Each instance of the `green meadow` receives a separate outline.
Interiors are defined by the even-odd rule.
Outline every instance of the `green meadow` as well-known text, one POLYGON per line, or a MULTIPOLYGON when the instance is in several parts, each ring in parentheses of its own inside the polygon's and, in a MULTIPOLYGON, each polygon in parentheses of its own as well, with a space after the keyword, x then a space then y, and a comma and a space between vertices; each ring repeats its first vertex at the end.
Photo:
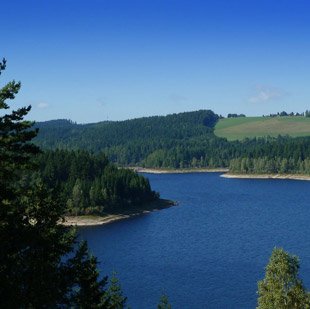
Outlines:
POLYGON ((294 137, 303 136, 310 136, 310 118, 299 116, 288 116, 286 117, 250 117, 230 118, 220 119, 215 128, 215 135, 226 138, 229 140, 240 140, 247 138, 270 136, 287 135, 294 137))

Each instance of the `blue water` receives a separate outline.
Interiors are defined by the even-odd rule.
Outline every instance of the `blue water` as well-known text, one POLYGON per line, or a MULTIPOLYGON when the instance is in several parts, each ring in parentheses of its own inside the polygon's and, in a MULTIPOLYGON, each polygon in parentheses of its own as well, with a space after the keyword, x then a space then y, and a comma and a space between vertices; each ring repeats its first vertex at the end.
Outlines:
POLYGON ((110 274, 113 270, 117 271, 124 293, 128 298, 128 304, 134 309, 142 309, 155 308, 163 291, 168 295, 173 308, 236 308, 241 309, 255 308, 257 296, 257 281, 264 277, 264 269, 274 246, 281 246, 286 250, 299 256, 301 261, 300 273, 306 286, 310 289, 310 232, 309 228, 310 210, 309 198, 310 182, 287 180, 266 180, 230 179, 220 178, 218 173, 194 174, 167 174, 157 175, 147 174, 153 188, 161 193, 161 197, 179 201, 178 206, 104 226, 84 228, 80 230, 81 237, 88 240, 91 251, 99 258, 101 274, 110 274))

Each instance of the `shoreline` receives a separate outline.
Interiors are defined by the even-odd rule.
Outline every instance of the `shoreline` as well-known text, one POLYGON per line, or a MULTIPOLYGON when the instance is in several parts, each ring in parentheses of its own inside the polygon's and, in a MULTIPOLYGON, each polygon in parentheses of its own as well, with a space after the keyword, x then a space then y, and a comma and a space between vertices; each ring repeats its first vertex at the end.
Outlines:
POLYGON ((293 180, 297 180, 310 181, 310 176, 305 175, 291 174, 234 174, 226 173, 219 176, 224 178, 239 179, 274 179, 293 180))
POLYGON ((111 214, 107 214, 102 216, 98 215, 91 215, 69 216, 65 216, 64 221, 59 223, 65 226, 74 226, 81 227, 105 225, 114 222, 131 218, 156 211, 169 208, 178 204, 173 201, 164 199, 160 199, 151 203, 144 208, 140 210, 141 209, 136 209, 130 212, 119 213, 111 214))
POLYGON ((177 169, 172 169, 150 168, 137 167, 133 167, 129 169, 131 169, 138 173, 161 174, 176 174, 199 173, 224 173, 219 176, 224 178, 239 179, 270 179, 297 180, 310 181, 310 175, 294 174, 233 174, 229 173, 229 168, 199 168, 177 169))
MULTIPOLYGON (((91 215, 69 216, 65 216, 63 221, 59 223, 65 226, 72 226, 81 227, 105 225, 122 220, 128 219, 145 214, 160 210, 169 208, 178 204, 173 201, 165 199, 160 199, 147 205, 141 209, 135 209, 129 212, 111 214, 101 215, 91 215)), ((136 172, 158 174, 170 174, 174 173, 179 174, 192 173, 225 172, 219 176, 221 177, 231 179, 276 179, 289 180, 310 181, 310 176, 293 174, 230 174, 227 169, 187 169, 185 170, 151 169, 138 168, 140 169, 136 172)))
POLYGON ((212 168, 214 169, 208 168, 198 168, 178 169, 167 169, 155 168, 151 168, 133 167, 135 168, 130 168, 132 169, 136 172, 140 173, 159 174, 177 174, 196 173, 225 173, 229 171, 227 168, 212 168))

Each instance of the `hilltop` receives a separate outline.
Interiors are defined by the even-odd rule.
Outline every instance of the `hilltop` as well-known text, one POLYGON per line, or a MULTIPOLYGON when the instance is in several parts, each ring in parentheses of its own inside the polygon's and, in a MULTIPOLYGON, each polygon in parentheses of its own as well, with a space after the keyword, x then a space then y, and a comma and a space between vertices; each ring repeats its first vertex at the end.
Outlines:
POLYGON ((88 124, 79 124, 66 120, 59 120, 37 123, 39 132, 36 143, 45 149, 81 149, 96 153, 104 152, 110 161, 120 166, 177 169, 222 168, 230 167, 235 170, 253 171, 254 170, 274 173, 278 171, 310 173, 310 136, 296 136, 300 135, 310 135, 309 118, 296 116, 292 117, 242 117, 223 119, 210 110, 202 110, 162 116, 146 117, 123 121, 110 121, 88 124), (242 139, 245 137, 256 137, 249 139, 242 139), (289 133, 295 137, 285 136, 289 133), (226 138, 216 136, 223 134, 226 138), (245 162, 246 157, 250 160, 245 162), (269 136, 259 138, 258 136, 269 136))
POLYGON ((227 118, 220 119, 216 125, 214 132, 216 136, 226 138, 231 141, 236 140, 241 140, 245 138, 264 137, 268 136, 275 137, 279 135, 287 135, 294 137, 310 136, 310 117, 298 116, 288 116, 282 117, 278 116, 276 117, 249 117, 227 118))
POLYGON ((146 163, 149 166, 164 166, 179 167, 170 162, 176 160, 165 152, 177 152, 172 155, 178 157, 178 166, 183 160, 186 167, 195 155, 195 154, 186 153, 185 149, 189 148, 189 145, 195 145, 199 142, 204 143, 216 138, 213 133, 213 129, 219 117, 210 110, 201 110, 193 112, 187 112, 162 116, 146 117, 122 121, 107 121, 89 124, 77 124, 67 120, 56 120, 36 123, 36 127, 39 128, 39 133, 36 139, 37 144, 46 149, 82 149, 94 152, 105 152, 112 161, 122 165, 134 165, 146 163))
POLYGON ((122 145, 130 140, 133 141, 142 141, 153 139, 162 141, 170 139, 181 140, 204 135, 212 133, 214 127, 219 117, 210 110, 199 110, 201 111, 179 113, 165 116, 156 116, 139 118, 122 121, 108 121, 86 124, 77 124, 69 120, 54 120, 43 122, 39 122, 35 125, 40 129, 40 133, 36 141, 42 146, 47 148, 62 147, 76 148, 76 147, 95 151, 118 145, 122 145))

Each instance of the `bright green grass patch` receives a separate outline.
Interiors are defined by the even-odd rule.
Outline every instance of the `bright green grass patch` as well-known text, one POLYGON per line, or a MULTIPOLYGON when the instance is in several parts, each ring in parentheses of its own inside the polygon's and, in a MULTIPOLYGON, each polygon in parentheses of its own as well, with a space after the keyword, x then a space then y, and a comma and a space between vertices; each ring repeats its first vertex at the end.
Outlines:
POLYGON ((245 138, 259 137, 268 136, 289 135, 293 137, 304 136, 310 136, 310 118, 302 117, 290 116, 285 117, 249 117, 231 118, 221 119, 217 124, 215 128, 215 135, 226 138, 229 140, 241 140, 245 138))

